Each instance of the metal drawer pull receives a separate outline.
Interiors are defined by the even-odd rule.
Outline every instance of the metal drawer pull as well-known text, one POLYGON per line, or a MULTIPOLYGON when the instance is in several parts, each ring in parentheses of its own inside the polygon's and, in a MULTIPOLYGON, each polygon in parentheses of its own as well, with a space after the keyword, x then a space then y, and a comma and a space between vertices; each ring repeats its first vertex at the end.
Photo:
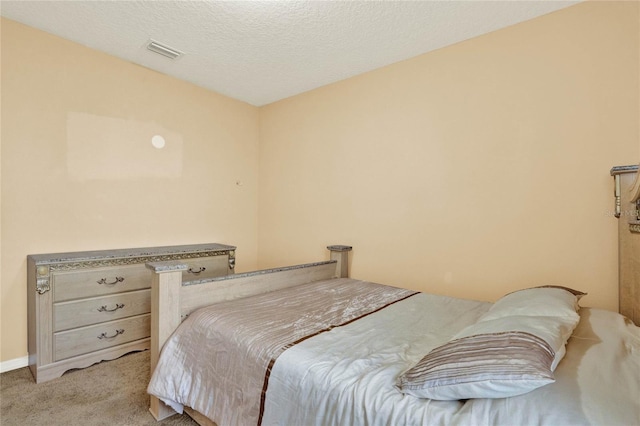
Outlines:
POLYGON ((204 267, 200 267, 198 271, 192 269, 194 268, 189 268, 188 271, 189 273, 198 274, 206 270, 206 268, 204 267))
POLYGON ((111 285, 114 285, 120 282, 123 282, 125 278, 123 277, 116 277, 114 282, 107 282, 107 280, 105 277, 96 282, 99 284, 111 285))
POLYGON ((108 306, 104 305, 97 309, 100 312, 113 312, 119 309, 121 309, 125 307, 125 304, 116 304, 116 307, 113 309, 107 309, 107 307, 108 306))
POLYGON ((99 336, 96 337, 99 339, 111 339, 116 337, 121 334, 123 334, 125 330, 123 329, 117 329, 114 335, 112 336, 108 336, 106 332, 101 333, 99 336))

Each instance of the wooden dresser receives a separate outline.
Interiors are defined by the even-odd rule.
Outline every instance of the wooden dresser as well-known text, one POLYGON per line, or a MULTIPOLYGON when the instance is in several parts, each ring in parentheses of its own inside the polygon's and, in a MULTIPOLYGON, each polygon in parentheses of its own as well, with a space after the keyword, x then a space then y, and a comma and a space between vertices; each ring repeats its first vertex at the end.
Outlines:
POLYGON ((183 273, 183 280, 189 281, 225 275, 233 273, 235 262, 235 246, 213 244, 205 244, 32 255, 27 256, 28 278, 28 341, 29 365, 37 384, 60 376, 69 369, 88 367, 97 362, 116 358, 128 352, 148 349, 150 338, 150 292, 152 273, 146 267, 144 263, 173 260, 179 260, 189 265, 183 273))
POLYGON ((619 256, 619 312, 633 321, 636 325, 640 326, 640 176, 637 165, 631 166, 621 166, 615 167, 610 171, 615 180, 615 216, 619 218, 618 226, 619 256))

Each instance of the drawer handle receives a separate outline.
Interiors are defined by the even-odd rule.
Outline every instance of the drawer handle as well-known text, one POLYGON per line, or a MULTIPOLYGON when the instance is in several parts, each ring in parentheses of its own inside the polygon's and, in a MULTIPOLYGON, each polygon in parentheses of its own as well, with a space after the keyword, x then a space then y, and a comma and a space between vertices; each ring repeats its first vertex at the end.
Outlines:
POLYGON ((97 309, 99 313, 100 312, 113 312, 119 309, 121 309, 125 307, 125 304, 116 304, 115 308, 113 309, 108 309, 106 305, 104 305, 97 309))
POLYGON ((101 333, 99 336, 96 337, 99 339, 111 339, 116 337, 121 334, 123 334, 125 330, 123 329, 117 329, 114 335, 110 336, 108 336, 106 332, 101 333))
POLYGON ((123 282, 125 278, 123 277, 116 277, 114 282, 107 282, 107 280, 105 277, 96 282, 99 284, 111 285, 114 285, 120 282, 123 282))
POLYGON ((192 268, 189 268, 188 271, 189 273, 198 274, 206 270, 206 268, 204 267, 200 267, 197 271, 192 268))

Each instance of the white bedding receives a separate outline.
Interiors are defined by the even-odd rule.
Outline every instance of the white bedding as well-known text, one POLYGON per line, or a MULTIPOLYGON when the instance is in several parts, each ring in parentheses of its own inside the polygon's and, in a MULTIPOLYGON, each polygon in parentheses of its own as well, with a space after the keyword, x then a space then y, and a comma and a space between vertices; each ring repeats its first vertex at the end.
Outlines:
MULTIPOLYGON (((435 401, 402 394, 395 386, 397 377, 413 366, 432 349, 445 343, 465 327, 474 323, 492 306, 488 303, 426 294, 417 294, 353 321, 305 339, 278 353, 267 377, 261 424, 290 426, 371 425, 640 425, 640 329, 618 314, 596 309, 580 309, 581 320, 567 346, 567 353, 555 371, 556 382, 517 397, 460 401, 435 401)), ((183 402, 204 413, 214 413, 215 400, 226 399, 202 373, 210 369, 206 354, 221 353, 220 341, 208 350, 201 333, 185 340, 202 341, 203 345, 194 347, 177 344, 174 352, 163 350, 160 365, 164 365, 164 372, 155 371, 149 391, 180 410, 183 402), (205 363, 199 367, 181 361, 191 357, 205 363)), ((210 418, 222 426, 245 423, 237 410, 224 403, 226 414, 209 414, 210 418)), ((253 317, 254 327, 263 323, 262 317, 252 313, 250 299, 238 304, 247 308, 239 317, 253 317)), ((233 394, 245 405, 255 406, 255 398, 246 398, 249 393, 237 388, 233 394)), ((180 333, 189 333, 189 327, 180 327, 180 333)), ((170 341, 178 342, 175 335, 170 341)))
POLYGON ((640 329, 618 314, 596 309, 580 309, 581 320, 567 346, 567 353, 555 372, 556 382, 520 396, 508 398, 459 401, 435 401, 403 395, 394 386, 396 377, 413 365, 431 349, 443 343, 464 326, 476 320, 490 305, 485 303, 421 294, 343 327, 337 328, 296 345, 282 354, 274 365, 267 394, 263 425, 548 425, 640 425, 640 329))
POLYGON ((416 363, 433 348, 446 342, 456 333, 477 320, 492 304, 425 294, 420 294, 343 327, 336 328, 292 347, 281 355, 272 369, 262 425, 396 425, 451 424, 465 404, 459 401, 440 401, 424 400, 402 394, 394 386, 397 377, 416 363))

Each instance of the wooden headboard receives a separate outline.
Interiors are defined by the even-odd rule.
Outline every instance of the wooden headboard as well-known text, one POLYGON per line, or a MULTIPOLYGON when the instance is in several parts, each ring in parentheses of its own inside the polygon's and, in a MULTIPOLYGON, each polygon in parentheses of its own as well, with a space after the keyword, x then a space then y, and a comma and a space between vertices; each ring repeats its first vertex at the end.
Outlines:
POLYGON ((633 321, 636 325, 640 325, 640 178, 637 165, 631 166, 620 166, 612 168, 611 173, 615 181, 615 215, 618 219, 619 251, 619 312, 633 321))

